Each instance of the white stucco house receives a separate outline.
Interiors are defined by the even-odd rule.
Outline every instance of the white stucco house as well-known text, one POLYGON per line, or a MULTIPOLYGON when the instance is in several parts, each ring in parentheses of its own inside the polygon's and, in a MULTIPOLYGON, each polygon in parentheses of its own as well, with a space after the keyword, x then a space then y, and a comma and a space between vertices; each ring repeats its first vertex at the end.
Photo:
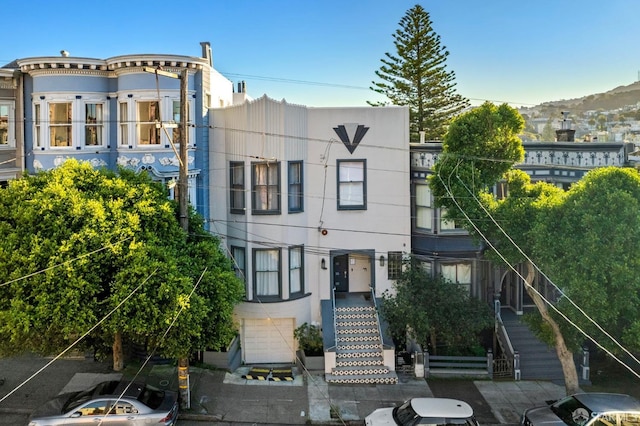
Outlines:
MULTIPOLYGON (((239 327, 243 362, 248 363, 287 363, 295 360, 296 344, 293 331, 305 322, 322 324, 325 337, 325 369, 329 374, 338 362, 331 350, 337 347, 334 316, 336 300, 358 295, 372 302, 392 286, 392 280, 399 273, 402 253, 409 253, 411 240, 408 111, 406 107, 314 108, 290 104, 264 97, 235 106, 211 109, 209 121, 211 127, 209 160, 212 185, 210 189, 210 230, 221 236, 246 284, 246 299, 236 309, 235 314, 239 327)), ((383 362, 390 370, 394 369, 393 353, 383 362)))

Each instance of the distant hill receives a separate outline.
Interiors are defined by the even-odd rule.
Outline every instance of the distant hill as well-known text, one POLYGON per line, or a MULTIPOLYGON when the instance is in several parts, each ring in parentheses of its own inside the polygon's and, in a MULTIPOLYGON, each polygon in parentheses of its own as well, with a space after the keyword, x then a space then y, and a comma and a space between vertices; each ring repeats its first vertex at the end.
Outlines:
POLYGON ((579 98, 541 103, 538 107, 543 108, 560 108, 575 109, 583 111, 603 109, 604 110, 611 110, 630 105, 637 105, 640 101, 640 82, 635 82, 629 85, 620 86, 606 92, 586 96, 579 98))

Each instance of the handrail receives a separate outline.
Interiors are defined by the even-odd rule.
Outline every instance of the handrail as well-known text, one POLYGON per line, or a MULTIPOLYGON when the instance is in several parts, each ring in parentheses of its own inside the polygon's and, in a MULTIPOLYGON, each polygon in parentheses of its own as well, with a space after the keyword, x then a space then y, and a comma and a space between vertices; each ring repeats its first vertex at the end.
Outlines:
POLYGON ((384 345, 383 338, 380 321, 376 298, 375 297, 375 290, 372 285, 371 287, 370 285, 371 296, 373 303, 375 312, 375 316, 378 330, 378 334, 380 339, 380 347, 381 351, 384 351, 384 345))
POLYGON ((332 308, 333 319, 334 339, 334 347, 338 348, 337 347, 338 343, 337 332, 337 323, 336 306, 335 295, 336 289, 335 285, 334 285, 331 292, 332 308))

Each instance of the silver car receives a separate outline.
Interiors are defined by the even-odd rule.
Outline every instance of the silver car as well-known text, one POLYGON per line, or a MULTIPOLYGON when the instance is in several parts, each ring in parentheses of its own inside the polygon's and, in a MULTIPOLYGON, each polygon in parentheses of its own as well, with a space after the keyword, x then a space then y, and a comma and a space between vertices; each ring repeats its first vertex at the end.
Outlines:
POLYGON ((603 393, 579 393, 558 400, 546 406, 529 408, 521 415, 520 426, 554 426, 558 425, 581 426, 640 426, 640 402, 627 394, 603 393))
POLYGON ((133 426, 151 424, 169 426, 175 425, 178 414, 178 396, 177 392, 162 390, 143 384, 124 381, 107 381, 99 384, 89 390, 63 394, 49 401, 34 412, 30 417, 29 426, 86 425, 96 425, 100 424, 133 426))
POLYGON ((479 426, 475 418, 472 407, 466 402, 454 399, 442 398, 413 398, 396 407, 381 408, 374 411, 365 418, 365 426, 372 426, 395 425, 411 426, 415 425, 450 426, 456 425, 463 426, 479 426))

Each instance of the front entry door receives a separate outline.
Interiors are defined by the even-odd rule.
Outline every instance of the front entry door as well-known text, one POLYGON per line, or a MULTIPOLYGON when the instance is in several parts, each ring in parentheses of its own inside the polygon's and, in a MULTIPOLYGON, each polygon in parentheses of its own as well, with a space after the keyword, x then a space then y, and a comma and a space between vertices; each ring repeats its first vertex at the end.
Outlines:
POLYGON ((349 270, 348 265, 349 257, 347 253, 343 255, 333 257, 333 284, 336 292, 349 292, 349 270))

